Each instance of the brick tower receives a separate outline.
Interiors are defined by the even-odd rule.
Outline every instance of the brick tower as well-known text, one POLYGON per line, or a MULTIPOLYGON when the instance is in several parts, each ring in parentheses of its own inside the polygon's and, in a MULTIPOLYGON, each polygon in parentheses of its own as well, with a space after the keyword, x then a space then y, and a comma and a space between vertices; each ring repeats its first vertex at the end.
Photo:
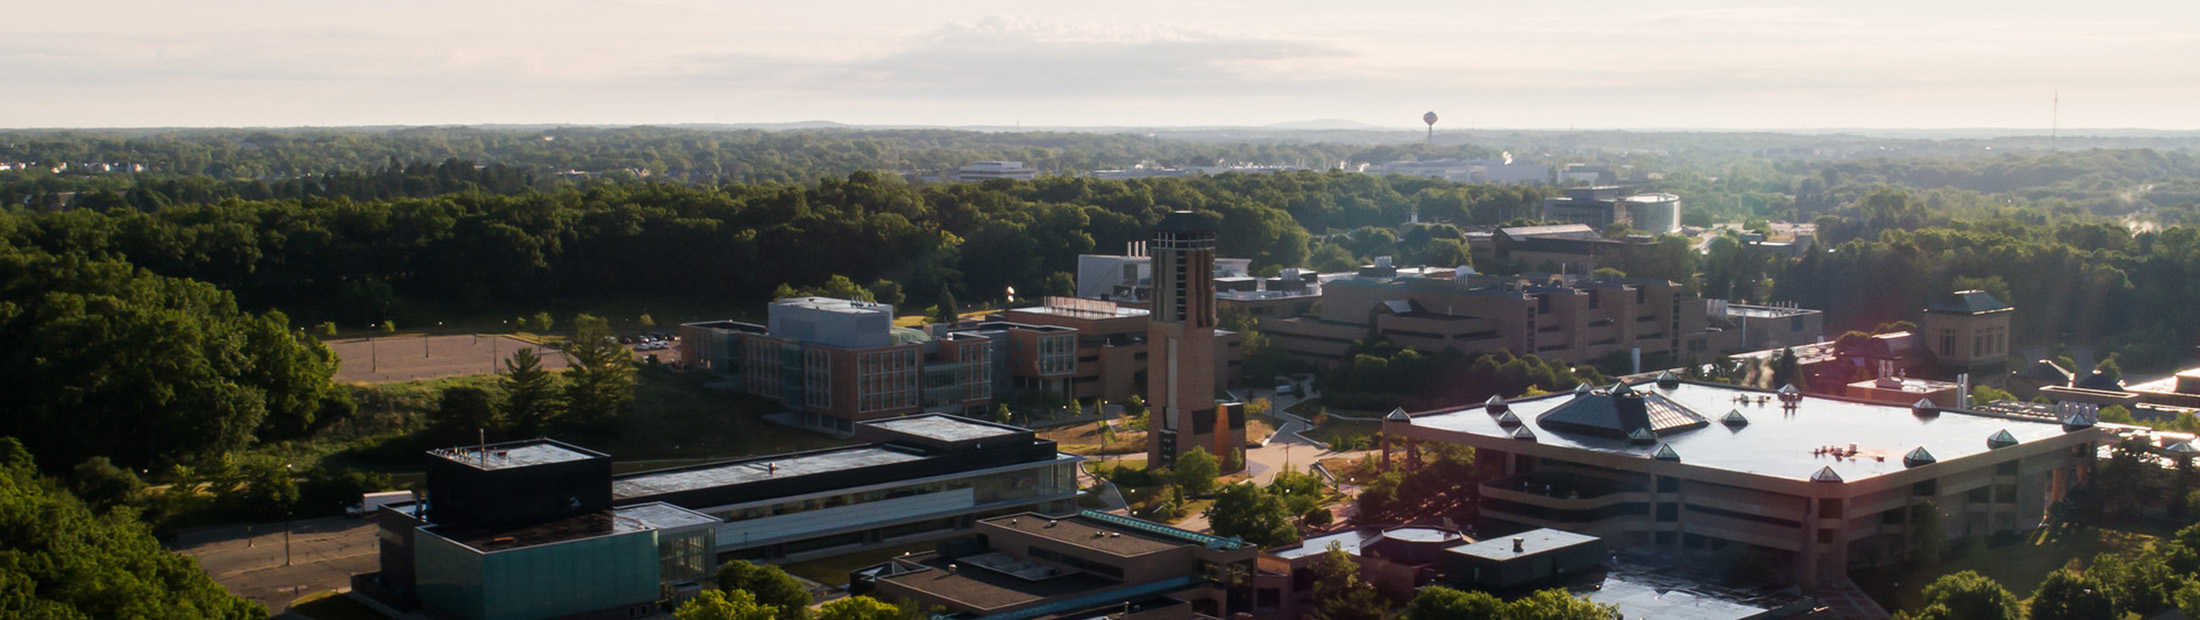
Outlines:
POLYGON ((1244 424, 1242 407, 1217 401, 1215 342, 1216 309, 1213 270, 1218 226, 1211 218, 1186 211, 1169 213, 1156 227, 1149 249, 1152 263, 1152 301, 1147 343, 1147 396, 1150 412, 1148 463, 1158 465, 1172 464, 1176 456, 1202 446, 1230 470, 1235 451, 1243 445, 1244 424))

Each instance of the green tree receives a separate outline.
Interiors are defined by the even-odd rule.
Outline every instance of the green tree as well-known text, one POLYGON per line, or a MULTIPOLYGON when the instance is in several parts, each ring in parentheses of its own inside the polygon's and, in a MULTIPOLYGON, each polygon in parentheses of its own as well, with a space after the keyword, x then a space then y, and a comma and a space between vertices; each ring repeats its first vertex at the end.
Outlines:
POLYGON ((775 566, 754 564, 746 561, 736 560, 720 565, 716 577, 718 588, 729 592, 742 591, 753 594, 759 604, 778 608, 777 617, 781 620, 801 620, 813 599, 799 581, 775 566))
POLYGON ((101 456, 88 459, 74 468, 69 479, 70 490, 95 510, 103 511, 111 507, 131 503, 145 488, 144 483, 131 471, 115 466, 107 457, 101 456))
POLYGON ((2110 405, 2099 409, 2098 416, 2100 421, 2107 422, 2129 424, 2135 423, 2135 418, 2129 409, 2121 405, 2110 405))
POLYGON ((539 332, 549 332, 553 330, 555 326, 555 319, 548 311, 541 311, 533 315, 532 324, 532 328, 539 332))
POLYGON ((2023 617, 2017 598, 1992 579, 1973 571, 1966 570, 1941 576, 1924 589, 1924 606, 1913 612, 1903 612, 1900 617, 1915 620, 2015 620, 2023 617))
POLYGON ((881 278, 870 284, 867 288, 874 299, 879 302, 899 306, 905 299, 904 289, 900 283, 893 280, 881 278))
POLYGON ((1294 515, 1277 495, 1247 482, 1222 486, 1216 493, 1215 501, 1204 511, 1217 535, 1238 537, 1264 548, 1298 541, 1299 535, 1291 520, 1294 515))
POLYGON ((1373 584, 1362 580, 1358 563, 1337 544, 1333 543, 1312 566, 1314 584, 1309 600, 1311 608, 1307 615, 1316 620, 1381 620, 1389 607, 1373 584))
POLYGON ((740 590, 721 591, 717 590, 704 590, 675 610, 673 616, 677 620, 768 620, 788 618, 779 607, 759 604, 753 594, 740 590))
POLYGON ((502 412, 504 421, 519 435, 532 436, 541 432, 559 415, 561 409, 555 378, 547 369, 542 367, 540 358, 532 348, 519 348, 505 362, 505 371, 499 381, 504 397, 502 412))
POLYGON ((2118 354, 2112 353, 2098 362, 2094 370, 2103 375, 2111 382, 2121 383, 2123 377, 2118 354))
POLYGON ((1136 418, 1146 415, 1147 411, 1147 407, 1146 402, 1143 396, 1139 394, 1131 394, 1123 403, 1124 416, 1136 418))
POLYGON ((502 425, 497 418, 496 400, 490 392, 481 388, 468 386, 454 386, 445 388, 439 395, 437 406, 431 417, 431 426, 443 443, 463 442, 474 438, 482 431, 501 431, 502 425))
POLYGON ((338 333, 336 324, 332 321, 323 321, 316 326, 316 333, 324 339, 337 337, 338 333))
POLYGON ((210 578, 193 559, 167 550, 127 510, 95 514, 80 501, 37 473, 31 454, 13 437, 0 437, 0 550, 6 561, 0 561, 0 609, 11 618, 183 618, 258 619, 268 614, 261 606, 233 595, 210 578))
POLYGON ((917 615, 902 607, 865 596, 858 595, 839 599, 823 604, 815 615, 814 620, 900 620, 909 619, 917 615))
POLYGON ((2161 554, 2156 553, 2098 554, 2085 569, 2085 576, 2099 585, 2113 602, 2119 614, 2129 613, 2149 618, 2171 605, 2174 590, 2181 585, 2161 554))
POLYGON ((960 310, 952 291, 943 286, 936 297, 935 313, 931 320, 937 323, 954 323, 959 321, 960 310))
POLYGON ((1076 296, 1076 287, 1074 275, 1066 272, 1054 272, 1047 277, 1041 290, 1042 295, 1048 296, 1071 297, 1076 296))
POLYGON ((1441 586, 1428 586, 1420 589, 1416 595, 1407 606, 1403 614, 1404 620, 1429 620, 1498 619, 1503 617, 1507 608, 1506 602, 1486 592, 1476 591, 1468 592, 1441 586))
POLYGON ((638 316, 636 322, 637 326, 646 329, 657 327, 657 323, 651 314, 645 312, 638 316))
POLYGON ((1008 424, 1012 422, 1012 413, 1009 407, 1004 403, 996 403, 991 413, 994 422, 1002 424, 1008 424))
POLYGON ((1203 447, 1197 447, 1178 456, 1170 468, 1170 479, 1189 496, 1198 497, 1211 493, 1215 488, 1220 472, 1219 464, 1215 457, 1203 447))
POLYGON ((1538 591, 1528 596, 1508 604, 1506 617, 1527 620, 1620 620, 1621 616, 1616 606, 1596 603, 1585 599, 1573 596, 1564 590, 1553 588, 1538 591))
POLYGON ((389 320, 385 320, 380 322, 378 326, 379 330, 386 335, 394 333, 397 330, 394 321, 389 320))
POLYGON ((2200 617, 2200 580, 2188 577, 2178 583, 2174 596, 2176 606, 2182 614, 2189 618, 2200 617))
POLYGON ((1971 400, 1974 405, 1995 402, 2017 400, 2014 395, 2006 391, 1987 385, 1977 385, 1972 388, 1971 400))
POLYGON ((2081 574, 2066 570, 2058 570, 2048 576, 2035 591, 2028 604, 2028 619, 2033 620, 2085 620, 2114 617, 2114 604, 2101 586, 2081 574))
POLYGON ((575 318, 575 330, 565 352, 573 367, 567 372, 566 400, 569 413, 583 422, 598 423, 615 419, 624 414, 633 397, 634 389, 634 370, 629 350, 617 342, 605 320, 582 313, 575 318))

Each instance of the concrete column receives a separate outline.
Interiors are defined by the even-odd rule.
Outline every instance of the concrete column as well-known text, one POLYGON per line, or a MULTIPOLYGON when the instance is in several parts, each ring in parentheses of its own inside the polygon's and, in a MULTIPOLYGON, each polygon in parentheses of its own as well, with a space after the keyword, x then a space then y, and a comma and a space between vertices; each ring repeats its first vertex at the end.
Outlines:
POLYGON ((1804 514, 1801 522, 1805 524, 1797 558, 1797 582, 1805 592, 1814 591, 1818 588, 1818 559, 1816 515, 1818 510, 1819 500, 1813 496, 1806 501, 1804 514))
POLYGON ((1420 466, 1420 452, 1418 446, 1418 440, 1410 438, 1406 438, 1407 462, 1406 466, 1408 470, 1417 470, 1420 466))
POLYGON ((1388 473, 1392 468, 1392 447, 1391 440, 1386 436, 1378 440, 1381 457, 1378 468, 1380 472, 1388 473))

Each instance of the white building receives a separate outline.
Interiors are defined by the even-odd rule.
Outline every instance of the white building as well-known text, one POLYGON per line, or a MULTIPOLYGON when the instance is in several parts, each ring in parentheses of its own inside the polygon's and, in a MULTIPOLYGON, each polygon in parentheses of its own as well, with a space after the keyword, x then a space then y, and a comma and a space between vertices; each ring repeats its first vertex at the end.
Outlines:
POLYGON ((1035 176, 1037 171, 1027 167, 1021 161, 980 161, 968 164, 957 169, 953 177, 955 182, 979 182, 992 179, 1032 180, 1035 176))

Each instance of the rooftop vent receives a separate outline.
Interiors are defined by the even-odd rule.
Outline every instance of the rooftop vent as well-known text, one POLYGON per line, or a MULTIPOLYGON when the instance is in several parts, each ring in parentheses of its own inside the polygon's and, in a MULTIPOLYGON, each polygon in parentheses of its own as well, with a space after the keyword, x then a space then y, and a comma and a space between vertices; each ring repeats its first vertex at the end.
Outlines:
POLYGON ((1410 416, 1400 407, 1396 407, 1383 418, 1386 421, 1410 421, 1410 416))
POLYGON ((1630 441, 1640 444, 1648 444, 1656 442, 1656 436, 1647 428, 1637 428, 1630 432, 1628 436, 1630 441))
POLYGON ((1512 433, 1513 438, 1519 440, 1536 441, 1536 435, 1523 425, 1514 429, 1512 433))
POLYGON ((1928 398, 1922 398, 1911 405, 1914 414, 1922 416, 1928 416, 1937 415, 1939 408, 1928 398))
POLYGON ((1679 462, 1680 458, 1676 451, 1668 444, 1660 444, 1651 456, 1656 460, 1679 462))
POLYGON ((2006 429, 2002 429, 1991 435, 1987 440, 1988 449, 1996 449, 2016 445, 2020 442, 2010 433, 2006 429))
POLYGON ((2164 450, 2175 458, 2189 458, 2195 456, 2200 456, 2200 447, 2194 446, 2190 440, 2178 442, 2169 446, 2164 450))
POLYGON ((1749 420, 1737 409, 1733 409, 1720 420, 1725 424, 1731 427, 1739 427, 1749 425, 1749 420))
POLYGON ((1485 407, 1488 412, 1500 412, 1508 410, 1509 406, 1505 400, 1497 394, 1492 394, 1485 402, 1485 407))
POLYGON ((1660 373, 1654 380, 1659 388, 1669 390, 1676 389, 1680 383, 1680 379, 1669 370, 1660 373))
POLYGON ((1812 474, 1810 478, 1812 482, 1819 482, 1840 483, 1844 481, 1840 475, 1828 466, 1824 466, 1812 474))
POLYGON ((2093 427, 2098 421, 2098 414, 2088 409, 2076 409, 2067 415, 2060 418, 2065 431, 2075 431, 2093 427))
POLYGON ((1614 396, 1621 396, 1633 394, 1633 390, 1623 381, 1615 382, 1609 393, 1614 396))
POLYGON ((1577 396, 1586 395, 1590 394, 1593 390, 1592 386, 1583 381, 1577 385, 1573 392, 1577 396))
POLYGON ((1907 453, 1903 458, 1904 467, 1915 467, 1936 462, 1936 458, 1928 451, 1924 447, 1920 446, 1907 453))
POLYGON ((1514 553, 1524 553, 1524 537, 1513 537, 1511 540, 1514 553))
POLYGON ((1509 410, 1500 415, 1497 421, 1500 425, 1509 427, 1514 426, 1520 426, 1522 422, 1519 417, 1509 410))

